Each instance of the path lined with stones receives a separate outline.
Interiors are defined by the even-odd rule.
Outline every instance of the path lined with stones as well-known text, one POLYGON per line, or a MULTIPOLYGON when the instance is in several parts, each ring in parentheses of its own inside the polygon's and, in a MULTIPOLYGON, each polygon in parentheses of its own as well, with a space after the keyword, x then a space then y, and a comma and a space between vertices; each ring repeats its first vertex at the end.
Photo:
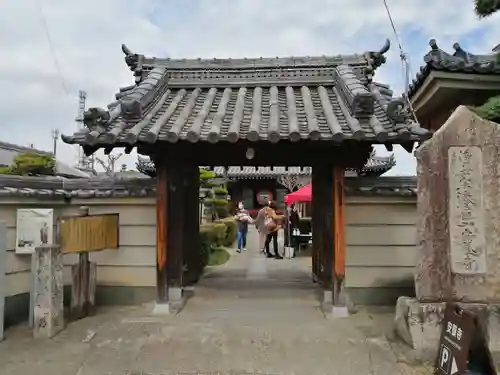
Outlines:
POLYGON ((210 269, 196 288, 194 297, 190 299, 182 312, 176 316, 150 316, 152 305, 136 307, 101 309, 99 315, 73 323, 53 340, 34 342, 27 327, 18 327, 7 331, 7 340, 0 344, 0 373, 4 375, 30 375, 43 372, 57 375, 190 374, 292 374, 303 375, 328 374, 356 375, 365 374, 382 375, 414 373, 409 367, 397 363, 396 357, 384 335, 393 314, 371 314, 363 311, 347 319, 337 320, 328 319, 321 313, 310 274, 311 259, 303 257, 279 260, 264 258, 257 248, 257 233, 250 231, 248 251, 238 254, 233 251, 230 261, 224 266, 210 269))

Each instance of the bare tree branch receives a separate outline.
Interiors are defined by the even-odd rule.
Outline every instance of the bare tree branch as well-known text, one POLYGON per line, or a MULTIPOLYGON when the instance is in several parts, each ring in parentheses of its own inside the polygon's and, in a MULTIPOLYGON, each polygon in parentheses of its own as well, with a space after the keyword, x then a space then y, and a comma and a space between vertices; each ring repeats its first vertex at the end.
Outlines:
POLYGON ((107 160, 105 161, 100 158, 96 158, 97 162, 102 166, 105 172, 109 177, 113 177, 115 173, 115 168, 116 162, 124 155, 121 153, 117 154, 111 154, 107 155, 107 160))

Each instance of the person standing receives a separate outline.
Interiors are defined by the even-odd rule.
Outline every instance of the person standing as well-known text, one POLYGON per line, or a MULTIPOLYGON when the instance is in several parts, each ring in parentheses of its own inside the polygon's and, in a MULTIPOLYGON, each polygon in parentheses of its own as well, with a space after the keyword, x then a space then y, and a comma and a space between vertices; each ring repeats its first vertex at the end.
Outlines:
POLYGON ((252 220, 248 212, 244 207, 243 202, 239 202, 235 218, 238 227, 237 238, 237 244, 238 248, 237 252, 246 251, 246 245, 248 229, 248 225, 252 220))
POLYGON ((267 236, 268 232, 265 226, 265 222, 266 210, 271 202, 267 202, 267 204, 260 209, 254 222, 258 232, 259 236, 259 248, 261 252, 265 252, 265 243, 267 236))
POLYGON ((283 215, 276 215, 276 205, 272 201, 266 209, 265 216, 265 225, 268 232, 266 239, 265 246, 265 250, 267 258, 283 259, 283 257, 279 255, 278 244, 278 232, 280 228, 280 223, 283 218, 283 215), (274 255, 270 253, 270 245, 271 241, 273 243, 274 255))

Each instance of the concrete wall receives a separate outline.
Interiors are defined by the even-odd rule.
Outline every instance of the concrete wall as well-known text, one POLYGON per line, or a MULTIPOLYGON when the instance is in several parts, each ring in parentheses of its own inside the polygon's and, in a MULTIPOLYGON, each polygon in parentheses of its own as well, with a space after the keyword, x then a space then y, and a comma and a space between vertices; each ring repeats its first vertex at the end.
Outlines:
MULTIPOLYGON (((15 255, 16 213, 17 208, 54 208, 54 222, 60 217, 77 214, 79 206, 86 205, 90 207, 90 214, 120 213, 120 248, 91 253, 90 258, 97 263, 98 304, 132 304, 153 300, 156 295, 155 247, 156 231, 155 198, 104 198, 72 200, 71 203, 37 200, 29 198, 11 198, 0 200, 0 222, 5 222, 7 227, 6 279, 6 319, 8 324, 26 319, 28 315, 29 293, 31 286, 31 255, 15 255)), ((415 238, 416 203, 415 198, 381 197, 365 198, 348 197, 347 210, 347 257, 346 286, 355 304, 376 304, 391 303, 400 295, 413 294, 413 269, 416 257, 415 238)), ((77 255, 71 254, 64 257, 65 268, 64 273, 65 284, 70 286, 70 267, 77 262, 77 255)))
POLYGON ((416 264, 416 198, 389 197, 385 198, 377 197, 369 198, 351 197, 347 199, 346 216, 346 230, 347 262, 345 285, 349 289, 349 294, 355 304, 391 304, 401 295, 414 295, 414 284, 413 271, 416 264))

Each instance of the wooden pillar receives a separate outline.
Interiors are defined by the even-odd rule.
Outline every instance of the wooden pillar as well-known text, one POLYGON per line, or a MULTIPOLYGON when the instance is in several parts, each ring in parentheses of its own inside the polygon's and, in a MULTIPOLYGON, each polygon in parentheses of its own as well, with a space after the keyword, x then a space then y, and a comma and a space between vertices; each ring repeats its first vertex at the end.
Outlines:
POLYGON ((163 159, 156 159, 155 162, 157 180, 156 193, 157 230, 157 280, 158 302, 163 303, 167 302, 168 298, 167 273, 167 239, 168 235, 167 230, 167 207, 168 171, 167 166, 163 159))
POLYGON ((168 176, 167 183, 167 244, 167 262, 166 266, 167 270, 168 300, 171 301, 181 299, 183 282, 184 262, 185 223, 186 213, 184 205, 185 204, 186 182, 186 166, 179 163, 173 165, 167 164, 167 172, 168 176))
POLYGON ((159 158, 155 160, 157 176, 157 278, 158 302, 170 302, 182 299, 182 287, 187 283, 192 282, 191 271, 195 271, 197 257, 199 250, 199 209, 198 205, 199 189, 199 168, 194 165, 184 165, 179 163, 171 164, 167 160, 159 158))
MULTIPOLYGON (((334 206, 333 201, 333 179, 332 166, 326 165, 314 165, 312 169, 312 194, 313 198, 312 203, 312 221, 314 262, 317 281, 326 292, 333 292, 333 287, 332 282, 333 278, 334 260, 334 248, 333 223, 334 219, 333 210, 334 206)), ((332 298, 331 293, 326 293, 324 298, 326 302, 331 302, 332 298)))
POLYGON ((184 262, 185 266, 184 279, 184 285, 191 285, 197 282, 201 271, 200 267, 201 263, 200 258, 199 221, 199 169, 196 165, 185 166, 184 213, 185 222, 184 235, 184 262))
POLYGON ((333 281, 334 291, 333 300, 334 304, 345 304, 343 292, 345 276, 346 260, 345 235, 345 208, 344 183, 345 169, 341 167, 335 167, 333 174, 333 212, 334 216, 333 223, 334 247, 334 266, 333 281))

